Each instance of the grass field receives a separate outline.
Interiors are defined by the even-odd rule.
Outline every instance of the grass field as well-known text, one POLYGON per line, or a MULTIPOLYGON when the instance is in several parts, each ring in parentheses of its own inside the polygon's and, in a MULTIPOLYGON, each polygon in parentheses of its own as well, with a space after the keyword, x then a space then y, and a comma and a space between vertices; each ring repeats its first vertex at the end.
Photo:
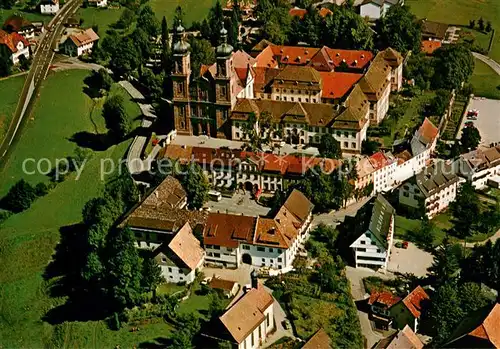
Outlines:
MULTIPOLYGON (((165 16, 170 27, 173 25, 174 11, 179 4, 182 8, 185 14, 184 19, 184 26, 186 27, 190 26, 193 21, 201 22, 208 14, 209 10, 216 2, 216 0, 150 0, 149 3, 160 21, 164 15, 165 16)), ((220 2, 224 5, 224 2, 220 2)))
POLYGON ((86 8, 80 8, 77 13, 80 19, 83 19, 82 27, 87 28, 97 25, 98 27, 98 34, 103 37, 106 31, 112 24, 116 23, 122 13, 124 8, 116 9, 104 9, 92 7, 86 8))
MULTIPOLYGON (((80 179, 76 181, 73 175, 61 183, 46 196, 37 200, 28 211, 10 217, 0 228, 0 315, 0 335, 2 347, 9 348, 27 347, 32 348, 50 347, 59 348, 112 348, 119 344, 126 349, 144 342, 153 342, 157 338, 167 336, 172 327, 163 322, 141 325, 141 331, 133 333, 127 328, 112 332, 103 321, 73 322, 53 326, 41 320, 45 313, 52 308, 65 302, 65 297, 54 298, 48 295, 49 280, 44 279, 43 274, 60 237, 59 229, 77 223, 81 220, 81 210, 86 201, 100 193, 105 183, 99 180, 100 160, 108 157, 117 160, 122 158, 131 141, 127 141, 103 151, 94 152, 92 158, 87 164, 80 179)), ((23 176, 21 170, 23 161, 26 157, 56 159, 73 153, 75 146, 69 139, 75 132, 85 131, 90 132, 105 132, 103 119, 89 120, 93 102, 82 92, 84 79, 88 71, 67 71, 49 75, 42 89, 40 99, 35 106, 32 116, 6 168, 0 175, 0 190, 3 195, 13 183, 23 177, 33 183, 46 179, 44 175, 23 176)), ((138 106, 127 97, 126 110, 133 119, 141 113, 138 106)), ((119 86, 115 85, 111 93, 127 94, 119 86)))
POLYGON ((494 99, 500 99, 500 77, 486 64, 476 59, 475 63, 475 67, 473 75, 471 79, 471 83, 474 88, 474 94, 478 96, 494 99))
POLYGON ((24 18, 32 22, 41 21, 48 24, 53 17, 49 15, 43 15, 36 11, 23 11, 24 5, 21 3, 18 4, 11 9, 0 9, 0 17, 2 20, 2 24, 10 15, 15 14, 19 15, 24 18))
POLYGON ((19 96, 24 83, 25 77, 24 75, 21 76, 13 77, 6 79, 0 81, 0 91, 3 91, 0 95, 0 142, 2 141, 8 128, 11 121, 16 108, 19 96))
POLYGON ((407 0, 405 3, 410 6, 412 10, 418 18, 426 18, 429 20, 439 21, 451 24, 465 25, 469 25, 469 20, 474 19, 477 21, 481 16, 486 21, 491 21, 496 33, 490 56, 500 63, 500 1, 496 0, 407 0))

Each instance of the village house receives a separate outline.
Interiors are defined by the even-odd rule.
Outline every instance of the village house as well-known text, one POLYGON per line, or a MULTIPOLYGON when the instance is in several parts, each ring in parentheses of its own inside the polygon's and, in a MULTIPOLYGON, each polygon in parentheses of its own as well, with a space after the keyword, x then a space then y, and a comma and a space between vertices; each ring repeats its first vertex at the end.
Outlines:
POLYGON ((356 237, 350 246, 353 252, 356 267, 366 267, 376 269, 386 269, 390 255, 393 241, 394 228, 395 210, 383 196, 379 194, 364 206, 363 211, 371 209, 371 213, 365 221, 359 223, 364 226, 359 231, 363 231, 362 235, 356 237))
POLYGON ((184 163, 195 162, 202 168, 212 187, 223 189, 233 189, 240 188, 255 193, 260 190, 273 193, 277 190, 284 190, 301 180, 307 171, 317 165, 328 174, 341 165, 339 160, 295 155, 280 155, 265 153, 258 153, 243 151, 235 149, 219 149, 174 145, 170 144, 159 155, 159 159, 167 159, 184 163))
POLYGON ((268 336, 276 328, 273 305, 274 299, 257 280, 256 274, 252 273, 252 288, 244 294, 229 307, 219 319, 222 329, 215 334, 219 339, 231 342, 239 349, 253 349, 261 347, 266 341, 268 336))
POLYGON ((449 26, 448 24, 439 22, 430 21, 426 19, 421 20, 422 40, 435 41, 442 43, 446 40, 448 34, 449 26))
POLYGON ((29 21, 22 17, 17 15, 11 15, 4 21, 3 27, 6 31, 10 33, 15 32, 22 36, 28 40, 34 38, 35 34, 35 28, 33 24, 29 21))
POLYGON ((376 327, 383 330, 387 330, 391 327, 393 319, 390 314, 389 309, 396 304, 401 300, 401 298, 392 294, 391 292, 385 291, 372 291, 370 297, 367 301, 367 303, 370 308, 369 313, 370 320, 374 322, 376 327))
POLYGON ((461 185, 465 180, 456 175, 452 166, 447 164, 443 161, 436 161, 435 163, 405 182, 399 189, 399 203, 406 206, 413 211, 423 209, 430 220, 439 213, 447 209, 450 203, 455 201, 458 191, 461 185))
POLYGON ((400 6, 404 5, 404 0, 364 0, 359 7, 361 17, 366 17, 372 20, 377 20, 384 16, 387 12, 389 8, 395 5, 399 5, 400 6))
POLYGON ((215 263, 239 267, 241 263, 244 263, 260 267, 269 267, 273 269, 286 271, 290 269, 300 246, 307 240, 309 234, 313 205, 300 191, 294 190, 273 218, 253 217, 220 213, 210 213, 206 222, 203 238, 204 245, 206 252, 206 260, 215 263))
POLYGON ((56 14, 59 10, 60 9, 59 0, 42 0, 40 3, 40 10, 41 14, 56 14))
POLYGON ((496 302, 493 306, 489 305, 470 314, 457 326, 447 343, 442 346, 445 348, 500 348, 500 304, 496 302))
POLYGON ((332 349, 331 343, 331 339, 330 338, 323 328, 320 328, 302 347, 302 349, 332 349))
POLYGON ((391 190, 394 186, 394 177, 397 167, 397 160, 389 153, 378 152, 369 157, 369 160, 374 170, 372 176, 373 174, 373 179, 374 189, 375 193, 379 193, 384 192, 391 190))
POLYGON ((13 64, 18 64, 22 58, 29 59, 30 54, 29 47, 29 42, 22 36, 16 32, 8 33, 5 31, 0 29, 0 45, 3 45, 7 47, 11 53, 11 59, 13 64))
POLYGON ((412 329, 407 325, 402 329, 389 336, 380 340, 372 349, 421 349, 425 346, 424 345, 412 329))
POLYGON ((410 327, 412 331, 417 332, 424 303, 430 299, 426 292, 421 286, 418 286, 399 302, 390 308, 390 313, 393 318, 393 325, 395 328, 402 329, 406 326, 410 327))
POLYGON ((194 236, 191 227, 187 221, 182 228, 172 236, 170 235, 171 239, 164 242, 152 251, 155 260, 160 267, 162 275, 167 282, 174 283, 184 282, 189 284, 194 281, 196 275, 196 271, 200 270, 203 266, 204 258, 204 252, 198 239, 194 236))
POLYGON ((468 153, 462 154, 458 160, 454 164, 457 173, 471 183, 475 189, 483 189, 490 185, 497 186, 500 181, 500 146, 494 146, 487 148, 479 148, 468 153))
POLYGON ((90 6, 99 8, 103 8, 107 7, 107 0, 88 0, 89 7, 90 6))
MULTIPOLYGON (((303 9, 298 7, 294 7, 289 10, 289 15, 292 17, 296 17, 302 20, 307 13, 307 9, 303 9)), ((318 10, 318 14, 323 18, 324 18, 329 15, 332 15, 333 13, 330 9, 326 8, 321 8, 318 10)))
POLYGON ((239 290, 239 285, 237 282, 228 280, 222 279, 218 277, 213 277, 208 284, 208 286, 212 289, 222 292, 226 298, 231 298, 235 296, 239 290))
POLYGON ((431 156, 434 153, 439 135, 439 129, 427 118, 425 118, 422 124, 415 132, 410 142, 403 144, 403 147, 396 152, 394 152, 394 156, 398 159, 398 163, 394 177, 394 185, 398 185, 405 181, 409 178, 420 172, 430 164, 431 156))
POLYGON ((99 40, 99 36, 96 34, 92 28, 88 28, 88 29, 78 32, 70 34, 66 39, 61 45, 62 46, 61 51, 69 56, 73 56, 80 57, 80 56, 90 54, 95 43, 99 40))

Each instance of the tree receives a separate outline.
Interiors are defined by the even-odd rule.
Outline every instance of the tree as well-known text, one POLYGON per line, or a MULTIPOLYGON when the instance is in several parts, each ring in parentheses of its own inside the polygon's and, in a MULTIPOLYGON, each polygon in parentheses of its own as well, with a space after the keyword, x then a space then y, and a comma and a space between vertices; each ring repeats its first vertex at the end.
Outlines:
POLYGON ((109 64, 114 73, 119 77, 128 75, 133 71, 139 66, 141 60, 141 56, 139 50, 134 43, 130 38, 126 37, 126 38, 119 40, 115 44, 116 46, 111 48, 114 50, 110 54, 111 59, 109 64))
POLYGON ((184 173, 181 178, 181 182, 183 186, 187 193, 188 203, 190 208, 195 209, 200 209, 204 204, 208 198, 209 185, 206 177, 202 169, 199 165, 195 163, 190 163, 185 169, 184 173))
POLYGON ((162 94, 162 88, 164 77, 164 73, 155 75, 151 69, 147 68, 143 68, 142 73, 139 78, 139 81, 148 89, 150 97, 154 100, 156 100, 160 98, 162 94))
POLYGON ((360 15, 359 15, 352 10, 346 7, 338 7, 333 16, 327 16, 323 29, 321 41, 325 45, 332 47, 341 47, 347 49, 363 49, 365 50, 373 48, 373 31, 360 15))
POLYGON ((477 149, 477 148, 481 141, 481 136, 479 131, 475 126, 471 125, 466 127, 462 130, 462 134, 460 140, 461 148, 461 152, 464 153, 477 149))
POLYGON ((453 217, 453 232, 460 238, 465 239, 470 236, 475 234, 476 230, 477 220, 480 215, 480 205, 479 200, 474 191, 474 187, 468 181, 460 187, 455 201, 450 204, 450 211, 453 217))
POLYGON ((474 70, 474 58, 470 50, 467 46, 460 44, 444 46, 434 52, 433 67, 434 65, 434 76, 432 82, 433 87, 436 88, 454 89, 459 90, 463 82, 467 82, 471 76, 474 70))
POLYGON ((422 52, 421 54, 412 54, 409 59, 407 64, 404 68, 404 76, 408 79, 413 79, 417 87, 422 90, 426 90, 429 89, 434 75, 434 68, 432 64, 429 64, 429 59, 422 52))
POLYGON ((162 275, 161 269, 154 259, 154 258, 150 257, 143 260, 142 267, 142 274, 141 285, 146 291, 151 292, 155 292, 157 287, 164 279, 162 275))
POLYGON ((119 18, 115 26, 116 28, 121 29, 126 29, 130 28, 130 27, 135 20, 135 15, 133 11, 128 8, 125 8, 119 18))
POLYGON ((138 14, 137 21, 137 27, 143 30, 151 37, 155 37, 158 35, 160 27, 159 23, 153 10, 150 5, 144 5, 140 10, 138 14))
POLYGON ((380 145, 381 144, 375 141, 367 139, 362 142, 362 149, 361 151, 363 155, 371 156, 372 155, 377 152, 378 152, 380 145))
POLYGON ((162 62, 162 66, 165 74, 170 74, 172 69, 172 63, 171 52, 169 42, 169 36, 168 25, 165 16, 163 16, 161 24, 161 40, 162 54, 161 58, 162 62))
POLYGON ((330 133, 326 133, 321 136, 320 143, 318 146, 319 155, 327 158, 338 159, 342 158, 342 152, 340 142, 335 139, 330 133))
POLYGON ((339 233, 337 229, 333 226, 324 224, 325 223, 321 223, 313 230, 312 235, 319 241, 324 242, 330 251, 334 251, 336 241, 339 233))
POLYGON ((427 112, 429 116, 430 115, 442 116, 445 112, 450 102, 450 93, 448 90, 444 89, 440 89, 436 91, 436 95, 432 100, 426 111, 427 112))
POLYGON ((448 283, 438 288, 436 292, 431 299, 431 304, 429 312, 433 325, 433 328, 438 332, 434 339, 438 344, 442 344, 452 333, 458 323, 464 316, 464 312, 462 309, 459 296, 455 285, 448 283))
POLYGON ((418 22, 416 17, 410 10, 409 6, 406 5, 402 6, 391 6, 385 15, 381 17, 377 25, 380 41, 383 47, 391 47, 400 52, 405 53, 408 51, 419 52, 421 43, 421 26, 418 22))
POLYGON ((225 307, 223 302, 222 301, 221 297, 218 292, 212 292, 210 297, 210 301, 208 310, 209 318, 212 319, 218 318, 224 311, 225 307))
POLYGON ((288 35, 291 29, 291 19, 288 13, 290 5, 285 1, 276 0, 272 2, 268 0, 264 0, 258 2, 255 12, 257 16, 263 23, 262 30, 262 34, 263 38, 267 39, 276 44, 284 44, 288 39, 288 35))
POLYGON ((487 21, 486 28, 485 26, 485 31, 488 32, 488 33, 492 31, 492 25, 491 21, 487 21))
POLYGON ((7 210, 17 213, 21 212, 28 209, 37 197, 36 194, 35 189, 33 186, 23 179, 21 179, 12 186, 9 191, 6 195, 1 201, 1 208, 7 210))
POLYGON ((182 23, 184 19, 185 13, 180 5, 178 5, 175 10, 174 17, 173 26, 174 30, 178 25, 182 23))
POLYGON ((432 265, 428 269, 428 270, 436 285, 441 285, 455 278, 459 267, 459 260, 457 257, 456 253, 453 249, 453 245, 449 243, 448 239, 444 239, 443 244, 436 249, 435 249, 433 253, 434 259, 432 265))
POLYGON ((90 91, 94 91, 90 93, 94 97, 98 97, 102 96, 106 94, 110 91, 111 87, 114 82, 112 78, 105 68, 101 68, 97 71, 92 71, 89 76, 85 78, 84 82, 88 85, 90 91))
POLYGON ((3 77, 7 76, 11 74, 12 64, 11 55, 10 51, 6 45, 0 45, 0 76, 3 77))
POLYGON ((130 38, 131 42, 133 42, 136 48, 136 50, 139 54, 139 60, 143 66, 152 54, 152 45, 150 41, 148 33, 140 27, 138 27, 131 33, 130 38))
POLYGON ((258 152, 263 151, 264 146, 269 146, 272 142, 272 137, 278 132, 273 121, 272 115, 268 112, 261 112, 258 117, 255 113, 251 113, 246 121, 241 124, 241 128, 246 142, 246 146, 253 151, 258 152))
POLYGON ((290 32, 289 37, 289 41, 295 44, 302 42, 306 42, 312 46, 320 46, 320 38, 322 33, 324 22, 323 18, 321 18, 317 9, 313 7, 305 7, 308 9, 306 14, 302 18, 298 17, 293 18, 290 32))
POLYGON ((484 31, 485 27, 484 20, 481 16, 478 21, 478 27, 480 31, 484 31))
POLYGON ((433 232, 434 226, 433 222, 429 220, 426 214, 423 214, 422 222, 415 236, 415 240, 418 245, 423 248, 427 250, 431 250, 433 246, 434 236, 433 232))
POLYGON ((215 53, 214 49, 209 41, 205 39, 193 38, 190 39, 191 53, 191 64, 193 75, 198 75, 202 64, 203 65, 210 65, 216 62, 215 53))
POLYGON ((107 293, 118 308, 134 305, 136 304, 141 293, 142 266, 142 262, 134 243, 135 240, 130 229, 118 229, 112 230, 108 236, 105 255, 106 261, 105 288, 107 293))
POLYGON ((469 28, 474 29, 475 27, 476 21, 472 19, 472 20, 469 21, 469 28))
POLYGON ((5 9, 10 9, 15 5, 16 1, 14 0, 0 0, 0 8, 5 9))
POLYGON ((102 113, 105 120, 106 126, 110 132, 111 132, 115 135, 120 139, 124 138, 128 134, 130 130, 130 123, 124 107, 124 100, 122 96, 118 95, 115 95, 108 98, 104 104, 102 113))
POLYGON ((183 330, 178 330, 174 332, 170 338, 172 342, 168 348, 171 349, 194 349, 194 347, 192 343, 192 334, 187 331, 182 329, 183 330))

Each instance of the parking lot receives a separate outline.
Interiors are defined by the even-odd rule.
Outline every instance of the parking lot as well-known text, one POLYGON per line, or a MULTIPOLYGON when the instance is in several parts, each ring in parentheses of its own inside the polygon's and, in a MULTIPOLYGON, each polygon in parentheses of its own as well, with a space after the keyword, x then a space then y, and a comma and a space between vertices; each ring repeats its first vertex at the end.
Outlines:
MULTIPOLYGON (((475 97, 471 102, 467 110, 477 109, 479 111, 479 115, 477 119, 472 121, 477 129, 479 130, 482 140, 480 145, 488 146, 492 143, 500 142, 500 100, 494 100, 475 97)), ((461 123, 457 136, 458 140, 461 136, 462 130, 465 124, 469 120, 465 116, 461 123)))
MULTIPOLYGON (((411 273, 419 277, 424 277, 427 273, 427 268, 430 267, 433 261, 433 255, 416 247, 413 243, 409 242, 407 249, 398 248, 393 245, 388 265, 388 270, 395 273, 411 273)), ((402 240, 395 240, 395 243, 402 240)))
POLYGON ((248 191, 244 194, 241 192, 234 194, 232 198, 222 197, 221 201, 208 201, 206 205, 209 207, 211 212, 217 212, 235 214, 242 214, 248 216, 264 216, 268 214, 270 210, 270 208, 262 206, 257 203, 251 197, 251 195, 248 191))

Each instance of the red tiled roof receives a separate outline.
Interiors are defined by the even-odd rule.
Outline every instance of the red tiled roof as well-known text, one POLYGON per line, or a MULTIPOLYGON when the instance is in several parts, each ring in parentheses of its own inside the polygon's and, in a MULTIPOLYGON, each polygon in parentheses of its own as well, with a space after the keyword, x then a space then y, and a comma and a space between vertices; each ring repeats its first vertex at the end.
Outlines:
POLYGON ((322 98, 335 99, 342 98, 363 76, 363 74, 352 73, 338 72, 320 72, 323 84, 322 89, 322 98))
POLYGON ((327 53, 330 58, 335 66, 339 66, 343 61, 347 64, 349 68, 362 68, 366 67, 373 58, 373 53, 369 51, 359 50, 350 50, 334 49, 325 47, 327 53))
POLYGON ((233 288, 236 283, 235 281, 226 280, 214 277, 215 278, 212 278, 209 284, 210 287, 214 289, 219 289, 223 290, 232 291, 233 288))
POLYGON ((256 65, 257 67, 270 68, 278 68, 278 63, 274 57, 273 49, 272 49, 271 45, 270 45, 260 52, 256 58, 256 65))
POLYGON ((439 132, 439 130, 426 116, 423 123, 419 129, 418 132, 421 138, 426 140, 430 143, 436 138, 439 132))
POLYGON ((488 340, 496 347, 500 347, 500 304, 497 303, 490 312, 484 320, 481 325, 469 333, 469 335, 481 338, 488 340))
POLYGON ((293 8, 289 10, 289 15, 293 17, 299 17, 301 20, 304 17, 307 12, 307 10, 305 9, 295 8, 293 8))
POLYGON ((400 297, 396 296, 389 292, 385 291, 380 292, 376 291, 375 291, 373 292, 372 292, 368 301, 368 305, 372 305, 376 303, 380 303, 385 305, 389 308, 398 303, 401 299, 400 297))
POLYGON ((403 304, 405 305, 415 318, 419 318, 421 314, 422 306, 422 301, 430 299, 427 294, 421 286, 417 286, 415 289, 402 300, 403 304))
POLYGON ((238 247, 239 242, 245 242, 251 244, 253 240, 253 236, 256 223, 256 218, 247 216, 219 213, 210 213, 207 219, 203 235, 205 245, 214 245, 232 248, 238 247))
POLYGON ((10 15, 4 23, 3 27, 10 31, 18 32, 22 30, 24 28, 33 26, 31 22, 24 18, 20 16, 16 15, 10 15))
POLYGON ((369 157, 371 163, 375 170, 378 170, 386 166, 388 162, 388 160, 385 155, 381 152, 378 152, 369 157))
POLYGON ((77 34, 70 35, 69 39, 70 38, 74 44, 78 47, 97 41, 99 37, 94 31, 91 27, 82 32, 77 34))
POLYGON ((274 56, 280 58, 281 63, 288 64, 299 65, 303 65, 309 62, 312 58, 319 50, 319 48, 304 47, 298 46, 286 46, 270 45, 274 56))
POLYGON ((304 349, 331 349, 331 340, 326 332, 321 328, 305 343, 305 345, 301 348, 304 349))
POLYGON ((324 18, 328 15, 333 14, 333 12, 329 9, 324 7, 322 8, 321 8, 319 12, 320 16, 324 18))
POLYGON ((434 52, 435 51, 442 46, 442 43, 439 41, 427 40, 423 40, 421 43, 421 51, 429 55, 432 55, 434 52))
POLYGON ((29 46, 28 42, 24 37, 19 34, 15 32, 9 34, 3 30, 0 29, 0 44, 6 45, 12 53, 16 53, 18 51, 17 46, 21 41, 25 47, 29 46))

